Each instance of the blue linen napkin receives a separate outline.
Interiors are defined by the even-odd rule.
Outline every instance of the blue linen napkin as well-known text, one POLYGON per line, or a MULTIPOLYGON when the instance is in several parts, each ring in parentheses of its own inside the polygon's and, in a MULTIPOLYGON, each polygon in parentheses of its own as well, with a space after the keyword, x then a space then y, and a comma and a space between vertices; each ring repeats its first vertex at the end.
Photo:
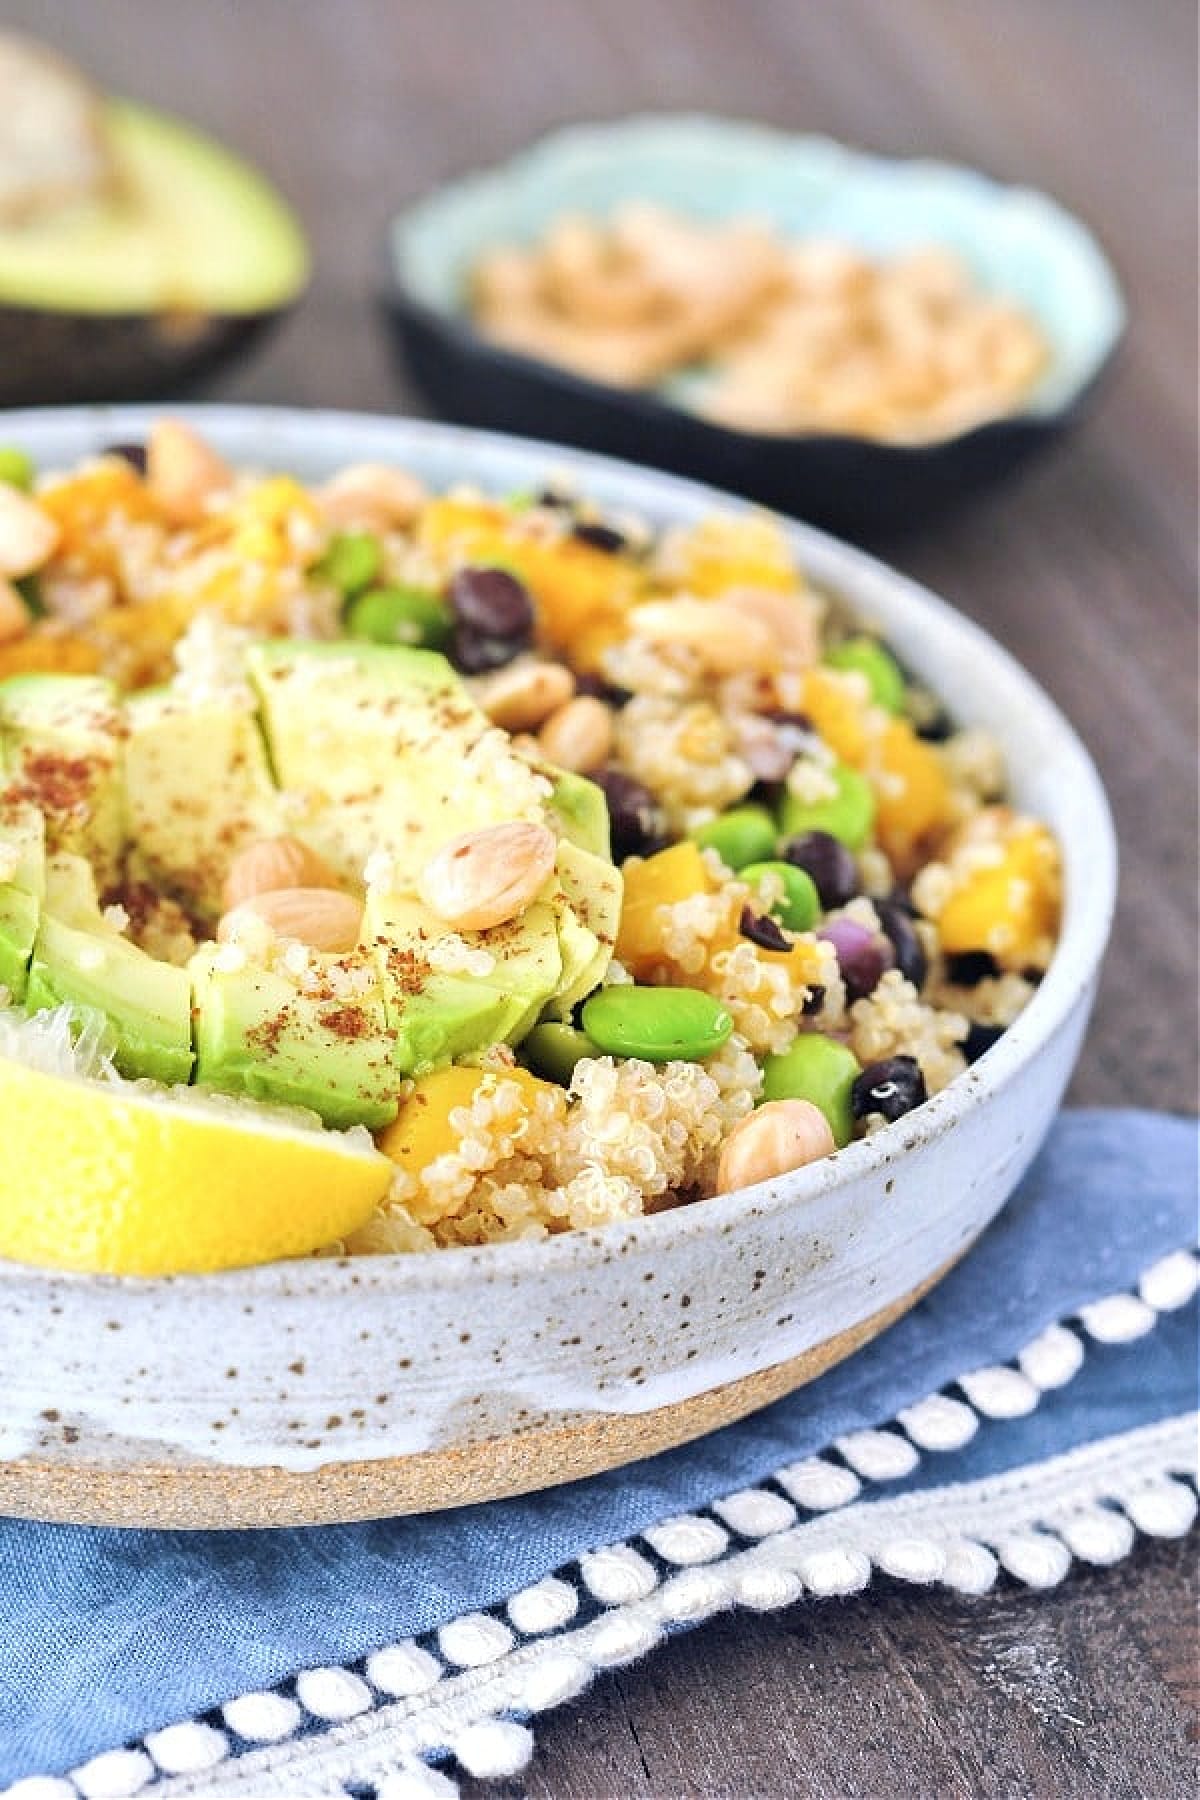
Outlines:
MULTIPOLYGON (((1129 1291, 1149 1264, 1196 1241, 1196 1135, 1195 1124, 1146 1113, 1081 1111, 1064 1114, 1017 1194, 967 1259, 882 1338, 799 1393, 696 1444, 594 1479, 538 1495, 416 1518, 289 1531, 198 1534, 90 1529, 0 1520, 0 1783, 54 1774, 312 1666, 344 1664, 497 1603, 593 1551, 756 1483, 851 1432, 877 1426, 976 1367, 1005 1362, 1041 1331, 1102 1297, 1129 1291)), ((1037 1410, 954 1451, 954 1481, 968 1482, 1196 1409, 1197 1394, 1195 1306, 1163 1315, 1157 1328, 1133 1344, 1091 1350, 1078 1377, 1037 1410)), ((916 1493, 948 1478, 932 1457, 887 1491, 916 1493)))

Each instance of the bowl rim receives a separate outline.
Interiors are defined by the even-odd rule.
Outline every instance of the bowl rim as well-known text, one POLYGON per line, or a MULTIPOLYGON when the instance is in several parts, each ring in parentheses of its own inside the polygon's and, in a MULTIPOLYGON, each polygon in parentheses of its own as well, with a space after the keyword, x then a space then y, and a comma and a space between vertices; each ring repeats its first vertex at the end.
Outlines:
MULTIPOLYGON (((777 514, 801 563, 835 564, 850 587, 883 583, 906 608, 949 633, 1014 687, 1052 735, 1082 801, 1081 819, 1068 841, 1087 839, 1094 862, 1073 921, 1066 922, 1050 966, 1025 1009, 991 1049, 918 1109, 882 1130, 788 1176, 786 1185, 765 1182, 690 1205, 535 1240, 522 1240, 422 1254, 290 1259, 211 1273, 142 1277, 87 1273, 0 1260, 0 1284, 36 1283, 122 1293, 173 1291, 242 1299, 304 1294, 349 1296, 367 1284, 392 1290, 476 1288, 482 1278, 530 1274, 552 1259, 556 1269, 599 1264, 649 1241, 666 1256, 680 1239, 723 1235, 744 1216, 769 1216, 885 1170, 914 1148, 930 1146, 1007 1087, 1069 1021, 1096 978, 1107 943, 1116 899, 1117 843, 1109 803, 1095 765, 1076 731, 1049 695, 1007 649, 933 591, 869 553, 816 527, 777 514)), ((0 411, 0 429, 7 437, 84 428, 97 445, 143 435, 156 418, 169 415, 243 439, 307 438, 318 451, 326 430, 350 431, 363 441, 364 459, 412 459, 462 447, 514 465, 514 485, 526 478, 525 463, 546 470, 572 468, 586 492, 589 474, 641 490, 647 512, 668 516, 684 507, 759 512, 752 503, 702 483, 618 459, 541 440, 396 415, 286 406, 141 404, 84 406, 0 411)), ((836 589, 840 576, 819 575, 836 589)))
POLYGON ((1005 182, 979 166, 941 157, 889 155, 819 133, 797 132, 756 121, 681 107, 578 122, 550 129, 497 162, 474 164, 406 203, 388 218, 381 250, 383 305, 437 332, 461 354, 485 355, 500 368, 527 380, 535 376, 577 399, 595 403, 601 397, 649 425, 684 419, 705 439, 733 451, 762 446, 871 451, 884 461, 903 462, 930 458, 1014 431, 1050 431, 1070 420, 1094 392, 1112 364, 1128 330, 1126 294, 1112 261, 1093 228, 1050 194, 1027 183, 1005 182), (992 203, 1021 201, 1079 240, 1094 260, 1096 273, 1108 288, 1113 314, 1111 327, 1074 386, 1055 405, 1038 408, 1027 405, 932 440, 906 442, 836 431, 766 433, 726 425, 664 395, 659 388, 625 388, 581 374, 568 366, 502 345, 477 330, 466 313, 436 306, 413 290, 403 268, 402 232, 452 196, 540 162, 568 147, 664 127, 698 128, 789 146, 823 158, 841 175, 860 168, 911 170, 972 185, 992 203))

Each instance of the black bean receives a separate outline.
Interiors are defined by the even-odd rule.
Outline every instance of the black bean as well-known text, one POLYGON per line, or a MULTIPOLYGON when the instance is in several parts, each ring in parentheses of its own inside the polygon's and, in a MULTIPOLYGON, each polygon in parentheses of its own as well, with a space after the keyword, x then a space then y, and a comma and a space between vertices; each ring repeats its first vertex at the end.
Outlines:
POLYGON ((770 914, 760 915, 747 906, 741 910, 739 929, 741 935, 758 946, 768 950, 786 952, 791 949, 791 941, 785 934, 778 923, 770 914))
POLYGON ((874 902, 876 912, 884 932, 891 943, 895 954, 895 966, 918 991, 923 987, 928 971, 926 955, 912 923, 910 912, 901 901, 894 899, 881 899, 874 902))
POLYGON ((808 989, 807 995, 802 1007, 802 1015, 807 1016, 812 1016, 820 1012, 824 1004, 826 991, 823 985, 814 985, 808 989))
POLYGON ((464 674, 480 674, 505 666, 526 648, 525 640, 508 637, 494 637, 475 632, 468 627, 460 625, 453 630, 449 651, 450 659, 456 668, 464 674))
POLYGON ((618 553, 626 547, 626 539, 623 533, 615 528, 599 522, 579 521, 573 525, 571 533, 573 538, 596 549, 611 553, 618 553))
POLYGON ((508 571, 497 567, 467 567, 457 571, 450 582, 448 597, 457 623, 481 637, 498 640, 506 639, 524 643, 531 637, 534 624, 534 611, 528 591, 518 579, 508 571))
POLYGON ((784 709, 771 709, 761 715, 776 725, 794 728, 799 731, 809 733, 813 732, 813 724, 809 716, 801 712, 784 709))
POLYGON ((535 503, 540 507, 551 509, 571 509, 575 503, 570 497, 552 488, 544 488, 535 495, 535 503))
POLYGON ((961 1046, 964 1055, 968 1063, 972 1064, 994 1045, 1004 1033, 1005 1027, 972 1021, 969 1026, 967 1036, 961 1046))
POLYGON ((145 443, 135 442, 109 444, 101 453, 109 457, 118 458, 126 462, 140 475, 144 476, 147 468, 147 449, 145 443))
POLYGON ((947 957, 946 966, 947 977, 953 984, 963 986, 974 986, 985 979, 996 976, 1000 969, 991 954, 983 951, 970 951, 947 957))
POLYGON ((644 856, 663 846, 665 835, 664 821, 654 796, 643 784, 621 771, 609 768, 594 773, 591 778, 604 791, 608 805, 614 861, 618 863, 633 855, 644 856))
POLYGON ((576 683, 576 695, 598 698, 615 710, 621 710, 633 697, 632 691, 609 682, 599 674, 589 673, 578 676, 576 683))
POLYGON ((805 870, 812 878, 824 910, 846 904, 858 891, 858 871, 855 859, 847 847, 830 834, 819 831, 810 831, 790 839, 784 844, 780 853, 785 860, 805 870))
POLYGON ((851 1105, 855 1118, 864 1118, 870 1114, 882 1114, 888 1121, 894 1121, 924 1102, 927 1097, 927 1088, 920 1066, 912 1056, 898 1055, 868 1065, 854 1081, 851 1092, 851 1105))

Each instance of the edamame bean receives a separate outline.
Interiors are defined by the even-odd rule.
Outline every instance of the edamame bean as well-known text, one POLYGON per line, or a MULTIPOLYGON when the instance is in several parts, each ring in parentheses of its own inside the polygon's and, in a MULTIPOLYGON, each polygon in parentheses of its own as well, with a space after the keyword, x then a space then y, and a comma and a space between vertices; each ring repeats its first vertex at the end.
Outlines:
POLYGON ((746 864, 774 857, 777 827, 765 808, 751 805, 732 809, 697 828, 689 835, 703 848, 715 850, 725 864, 734 871, 741 870, 746 864))
POLYGON ((649 987, 621 985, 599 990, 585 1004, 581 1013, 584 1030, 601 1052, 617 1056, 640 1058, 655 1064, 677 1059, 695 1062, 715 1051, 727 1040, 733 1029, 732 1017, 718 1001, 698 990, 684 987, 649 987))
POLYGON ((324 555, 316 566, 316 572, 349 598, 362 592, 377 578, 382 562, 382 550, 378 539, 374 534, 363 532, 336 533, 331 539, 324 555))
POLYGON ((834 669, 861 673, 867 679, 874 704, 896 715, 904 709, 906 686, 904 677, 894 658, 876 639, 859 635, 833 647, 825 655, 825 663, 834 669))
POLYGON ((578 1061, 599 1055, 598 1047, 586 1033, 566 1023, 546 1022, 536 1026, 529 1032, 520 1045, 521 1054, 534 1073, 561 1086, 568 1086, 578 1061))
POLYGON ((352 636, 384 644, 400 644, 441 650, 448 642, 453 627, 449 609, 439 597, 425 590, 409 587, 388 586, 369 589, 351 601, 345 620, 347 631, 352 636))
POLYGON ((861 848, 869 838, 875 815, 875 798, 869 782, 858 771, 843 764, 835 764, 829 773, 836 786, 837 793, 823 800, 805 801, 786 790, 780 807, 780 829, 786 836, 820 830, 838 839, 853 851, 861 848))
POLYGON ((0 482, 27 492, 32 488, 35 471, 33 460, 23 451, 13 446, 0 446, 0 482))
POLYGON ((763 1063, 765 1100, 804 1099, 814 1104, 824 1113, 839 1148, 849 1142, 853 1131, 852 1089, 861 1067, 851 1050, 838 1040, 814 1033, 802 1033, 785 1052, 768 1056, 763 1063))
POLYGON ((775 877, 784 887, 783 897, 770 908, 774 917, 790 930, 800 932, 811 931, 820 911, 820 901, 815 883, 805 870, 782 861, 772 860, 748 864, 739 871, 740 879, 755 887, 767 876, 775 877))

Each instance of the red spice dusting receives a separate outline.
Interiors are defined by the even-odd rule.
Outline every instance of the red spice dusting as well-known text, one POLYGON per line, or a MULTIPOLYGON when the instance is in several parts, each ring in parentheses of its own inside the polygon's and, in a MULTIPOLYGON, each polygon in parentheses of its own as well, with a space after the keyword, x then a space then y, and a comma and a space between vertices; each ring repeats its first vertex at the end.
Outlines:
POLYGON ((276 1052, 289 1023, 291 1008, 285 1007, 274 1015, 246 1032, 246 1041, 251 1047, 262 1050, 269 1055, 276 1052))
POLYGON ((32 802, 44 813, 65 813, 81 810, 88 805, 94 780, 101 771, 99 760, 82 757, 69 757, 49 750, 28 753, 23 760, 22 775, 16 791, 22 797, 32 802))
POLYGON ((321 1022, 325 1028, 344 1040, 356 1040, 369 1035, 372 1029, 371 1019, 360 1006, 345 1005, 323 1012, 321 1022))

